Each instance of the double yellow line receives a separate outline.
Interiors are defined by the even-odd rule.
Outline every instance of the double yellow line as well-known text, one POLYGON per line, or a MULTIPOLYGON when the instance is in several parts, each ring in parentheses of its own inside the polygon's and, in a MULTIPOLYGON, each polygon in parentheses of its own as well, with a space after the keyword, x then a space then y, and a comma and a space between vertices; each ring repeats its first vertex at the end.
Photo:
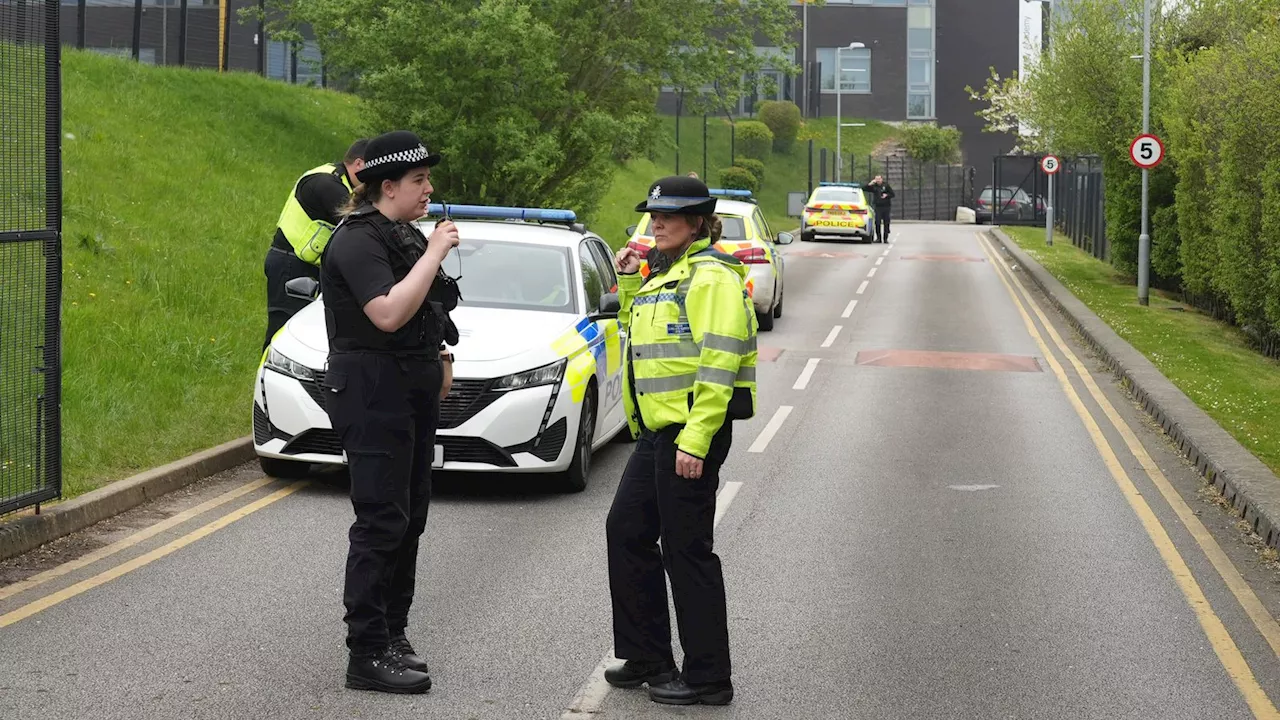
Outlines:
POLYGON ((1165 499, 1200 547, 1275 653, 1280 657, 1280 627, 1191 509, 1177 492, 1100 389, 1080 360, 1064 341, 1022 283, 998 257, 986 236, 978 234, 978 240, 1017 308, 1029 332, 1039 347, 1085 427, 1114 480, 1141 522, 1192 609, 1215 652, 1257 719, 1280 720, 1280 714, 1257 681, 1250 667, 1221 620, 1214 611, 1188 566, 1150 506, 1138 490, 1102 431, 1027 311, 1031 308, 1062 355, 1069 361, 1095 401, 1165 499))
MULTIPOLYGON (((213 521, 154 550, 48 595, 40 598, 0 616, 0 628, 4 628, 122 576, 172 553, 309 485, 310 481, 299 481, 278 490, 213 521)), ((16 595, 113 555, 273 482, 271 478, 264 478, 248 483, 75 560, 63 564, 25 580, 0 589, 0 600, 16 595)))

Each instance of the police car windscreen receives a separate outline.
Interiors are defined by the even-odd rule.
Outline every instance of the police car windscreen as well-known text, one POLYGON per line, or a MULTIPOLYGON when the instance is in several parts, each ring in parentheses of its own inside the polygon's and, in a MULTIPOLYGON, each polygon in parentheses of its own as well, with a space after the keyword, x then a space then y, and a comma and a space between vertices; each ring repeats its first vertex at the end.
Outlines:
POLYGON ((862 190, 853 188, 822 188, 816 193, 814 199, 818 202, 841 202, 846 203, 861 204, 863 200, 862 190))
POLYGON ((463 239, 455 252, 451 252, 442 268, 451 276, 462 275, 458 283, 462 298, 458 304, 462 306, 572 313, 576 304, 570 270, 570 256, 568 248, 489 240, 463 239))
POLYGON ((722 226, 721 239, 729 241, 742 240, 746 240, 746 234, 744 218, 720 215, 722 226))

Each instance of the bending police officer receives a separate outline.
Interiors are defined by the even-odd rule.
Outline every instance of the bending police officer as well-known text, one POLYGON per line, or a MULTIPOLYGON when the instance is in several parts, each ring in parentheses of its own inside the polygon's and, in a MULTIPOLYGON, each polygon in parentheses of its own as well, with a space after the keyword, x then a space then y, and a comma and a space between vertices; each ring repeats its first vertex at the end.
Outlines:
POLYGON ((279 217, 275 233, 264 262, 264 271, 267 281, 267 326, 263 349, 267 347, 278 330, 295 314, 307 305, 309 301, 292 298, 285 292, 285 283, 296 277, 319 278, 319 265, 322 252, 334 228, 341 219, 341 211, 352 193, 352 180, 364 166, 363 156, 368 141, 360 138, 349 147, 341 163, 329 163, 309 170, 300 177, 291 190, 279 217))
POLYGON ((702 180, 675 175, 657 181, 635 211, 650 213, 656 245, 647 257, 652 272, 646 280, 639 275, 640 255, 625 247, 614 258, 619 272, 620 318, 630 337, 624 395, 629 424, 638 441, 618 487, 607 521, 608 560, 616 656, 627 661, 606 671, 605 680, 615 687, 632 688, 648 683, 652 701, 669 704, 728 704, 733 698, 725 592, 720 560, 713 550, 713 524, 719 472, 730 450, 732 420, 749 418, 755 413, 756 316, 743 285, 747 270, 740 261, 711 247, 720 238, 714 200, 702 180), (675 667, 663 567, 670 578, 684 658, 683 673, 675 667))
POLYGON ((439 162, 412 132, 398 131, 379 136, 368 143, 365 166, 344 218, 325 250, 320 272, 330 349, 325 385, 326 409, 348 458, 355 521, 350 529, 344 595, 350 657, 346 678, 347 687, 398 693, 426 692, 431 686, 427 665, 415 652, 405 633, 414 590, 418 543, 425 526, 431 489, 430 478, 441 388, 443 340, 455 345, 458 336, 446 314, 457 304, 457 286, 439 270, 442 259, 460 240, 452 221, 438 224, 428 240, 411 222, 424 216, 431 191, 428 170, 439 162))

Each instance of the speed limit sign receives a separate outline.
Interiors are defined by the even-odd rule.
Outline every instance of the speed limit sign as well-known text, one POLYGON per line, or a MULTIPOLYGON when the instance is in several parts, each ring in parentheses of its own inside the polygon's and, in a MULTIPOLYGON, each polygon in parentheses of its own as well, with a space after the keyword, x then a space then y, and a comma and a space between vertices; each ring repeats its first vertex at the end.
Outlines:
POLYGON ((1133 163, 1142 169, 1150 169, 1159 165, 1163 158, 1165 151, 1162 141, 1154 135, 1144 134, 1137 137, 1131 145, 1130 156, 1133 163))
POLYGON ((1041 162, 1041 169, 1047 174, 1052 175, 1057 173, 1060 169, 1061 164, 1059 158, 1052 155, 1048 155, 1043 158, 1041 162))

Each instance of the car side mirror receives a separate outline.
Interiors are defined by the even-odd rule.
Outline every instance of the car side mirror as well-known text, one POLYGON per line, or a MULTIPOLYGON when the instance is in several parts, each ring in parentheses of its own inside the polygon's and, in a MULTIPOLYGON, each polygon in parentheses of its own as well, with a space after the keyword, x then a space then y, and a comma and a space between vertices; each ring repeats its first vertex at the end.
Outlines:
POLYGON ((786 245, 790 244, 794 241, 794 237, 791 233, 785 232, 779 232, 777 235, 777 244, 782 245, 786 245))
POLYGON ((621 309, 619 297, 616 293, 611 292, 602 294, 599 305, 598 317, 616 318, 621 309))
POLYGON ((316 279, 304 276, 291 279, 285 285, 286 295, 292 298, 309 301, 313 300, 317 297, 319 290, 319 283, 316 279))
POLYGON ((632 237, 635 233, 639 225, 631 225, 626 228, 626 234, 628 238, 632 237))

